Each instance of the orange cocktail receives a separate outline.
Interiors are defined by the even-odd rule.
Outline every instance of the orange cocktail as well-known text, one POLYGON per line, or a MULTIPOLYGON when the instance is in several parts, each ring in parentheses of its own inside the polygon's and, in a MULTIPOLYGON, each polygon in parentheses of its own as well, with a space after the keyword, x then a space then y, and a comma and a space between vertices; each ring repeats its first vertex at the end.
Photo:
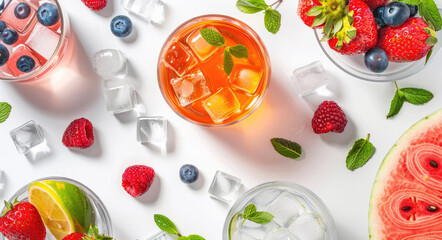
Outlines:
POLYGON ((198 17, 187 21, 173 32, 164 45, 159 57, 158 70, 158 79, 161 90, 166 100, 175 112, 191 122, 207 126, 225 126, 239 121, 245 118, 261 103, 269 83, 270 70, 270 63, 266 48, 256 33, 247 25, 230 17, 218 15, 207 15, 198 17), (202 29, 208 29, 225 39, 224 46, 220 47, 210 44, 205 35, 200 33, 202 29), (242 45, 247 51, 246 56, 236 53, 232 47, 242 45), (227 61, 225 55, 230 55, 232 65, 227 61))

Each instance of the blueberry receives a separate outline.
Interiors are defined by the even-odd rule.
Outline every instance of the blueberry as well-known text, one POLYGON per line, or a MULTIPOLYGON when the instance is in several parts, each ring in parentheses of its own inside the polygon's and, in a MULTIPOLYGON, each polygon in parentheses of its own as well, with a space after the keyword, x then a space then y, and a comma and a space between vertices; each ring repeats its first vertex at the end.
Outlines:
POLYGON ((116 36, 119 37, 123 38, 129 36, 132 31, 132 22, 128 17, 123 15, 120 15, 113 18, 110 25, 112 33, 116 36))
POLYGON ((388 57, 384 50, 381 49, 381 48, 375 47, 371 49, 365 54, 365 64, 370 71, 377 73, 383 72, 388 66, 389 62, 388 57))
POLYGON ((30 7, 27 3, 23 2, 19 2, 21 3, 17 4, 14 10, 14 15, 19 19, 25 19, 29 16, 31 12, 31 8, 30 7))
POLYGON ((59 16, 59 11, 56 5, 51 3, 43 3, 39 8, 37 12, 37 17, 39 22, 44 25, 47 26, 51 26, 57 23, 60 17, 59 16))
POLYGON ((385 8, 384 6, 381 6, 377 8, 373 11, 373 13, 376 24, 377 25, 381 27, 383 27, 387 26, 383 18, 383 15, 385 8))
POLYGON ((0 44, 0 66, 2 66, 8 61, 9 57, 9 52, 7 48, 2 44, 0 44))
POLYGON ((1 36, 1 40, 6 44, 11 45, 17 42, 19 37, 17 32, 16 31, 12 29, 7 28, 2 32, 1 36))
POLYGON ((414 17, 418 12, 418 6, 416 5, 407 4, 408 8, 409 6, 410 12, 410 17, 414 17))
POLYGON ((199 176, 199 172, 197 168, 195 166, 188 164, 184 165, 180 168, 180 178, 183 183, 189 184, 193 183, 197 180, 199 176))
POLYGON ((402 25, 410 16, 410 8, 405 4, 401 2, 391 2, 385 6, 385 9, 383 14, 383 18, 385 22, 388 26, 394 27, 398 27, 402 25))
POLYGON ((33 70, 35 66, 35 62, 34 59, 26 55, 22 55, 24 56, 19 57, 16 64, 17 68, 22 72, 27 73, 33 70))
POLYGON ((6 23, 2 20, 0 20, 0 33, 2 33, 7 27, 6 23))

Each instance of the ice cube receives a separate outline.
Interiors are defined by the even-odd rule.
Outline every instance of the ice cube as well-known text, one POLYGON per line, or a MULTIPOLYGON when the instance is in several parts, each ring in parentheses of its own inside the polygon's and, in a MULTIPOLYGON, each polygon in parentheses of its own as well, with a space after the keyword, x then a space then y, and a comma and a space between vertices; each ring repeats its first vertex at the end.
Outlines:
POLYGON ((212 197, 220 200, 225 202, 229 202, 233 200, 234 200, 240 189, 241 185, 241 180, 229 174, 219 171, 217 171, 214 177, 211 185, 209 189, 209 193, 212 197))
POLYGON ((245 92, 249 94, 254 94, 258 87, 262 77, 263 73, 262 69, 256 67, 245 65, 240 64, 236 64, 234 67, 230 80, 233 89, 238 90, 245 92))
POLYGON ((297 238, 295 239, 302 240, 320 240, 324 239, 326 230, 325 226, 319 216, 310 213, 306 213, 298 217, 288 228, 291 234, 297 238))
POLYGON ((11 131, 10 130, 10 135, 17 149, 20 154, 26 154, 32 150, 32 149, 37 147, 42 144, 46 144, 46 141, 39 126, 32 120, 23 125, 11 131))
POLYGON ((134 90, 129 85, 125 83, 120 83, 110 84, 106 87, 107 81, 105 83, 104 91, 103 91, 107 109, 107 111, 114 113, 112 114, 117 114, 133 110, 135 108, 134 99, 134 90))
POLYGON ((124 8, 128 11, 134 14, 139 16, 146 21, 149 22, 153 21, 154 22, 159 23, 163 22, 164 18, 164 3, 160 0, 121 0, 121 2, 124 8))
POLYGON ((21 2, 26 2, 22 0, 12 0, 7 5, 3 13, 1 14, 0 19, 4 21, 8 25, 6 26, 11 27, 18 31, 18 32, 23 33, 27 32, 32 26, 34 24, 37 22, 36 15, 36 11, 31 6, 31 11, 28 17, 24 19, 20 19, 15 16, 14 12, 17 5, 21 2))
POLYGON ((259 193, 259 194, 252 198, 251 203, 255 204, 258 209, 261 208, 267 208, 276 198, 282 194, 282 190, 276 189, 277 188, 273 188, 271 189, 267 189, 259 193))
POLYGON ((167 141, 167 120, 163 117, 139 117, 137 123, 137 140, 142 143, 147 142, 153 143, 154 142, 160 143, 163 142, 163 143, 167 141))
POLYGON ((180 103, 184 107, 190 104, 211 94, 208 84, 203 73, 199 70, 196 71, 182 77, 172 79, 171 84, 180 103))
POLYGON ((284 192, 271 203, 268 207, 266 211, 270 212, 275 217, 274 221, 281 226, 287 227, 294 221, 302 214, 306 211, 306 208, 296 196, 288 192, 284 192))
POLYGON ((11 71, 14 76, 18 77, 27 73, 20 71, 17 67, 17 60, 22 56, 27 56, 31 57, 34 61, 35 63, 34 70, 40 67, 41 66, 40 62, 30 49, 24 45, 20 45, 13 49, 14 50, 12 54, 6 64, 11 71))
POLYGON ((241 107, 239 101, 235 95, 230 88, 226 87, 221 89, 220 90, 203 101, 203 105, 205 109, 208 113, 214 122, 220 123, 234 114, 239 112, 241 107))
POLYGON ((298 240, 298 239, 293 237, 288 230, 284 228, 281 228, 274 231, 268 233, 265 238, 262 239, 266 240, 298 240))
POLYGON ((259 240, 259 239, 254 237, 250 235, 246 232, 239 230, 238 230, 233 234, 232 239, 233 240, 259 240))
POLYGON ((180 43, 175 43, 170 46, 170 47, 165 55, 164 60, 163 60, 165 64, 171 68, 180 76, 182 76, 189 70, 197 63, 193 56, 189 53, 187 51, 180 43))
POLYGON ((121 51, 113 49, 107 49, 96 52, 93 57, 93 67, 95 72, 100 76, 105 79, 110 78, 115 78, 122 79, 126 76, 127 70, 127 61, 124 55, 121 51))
MULTIPOLYGON (((255 239, 264 239, 267 234, 272 231, 280 227, 273 221, 272 221, 266 224, 258 224, 248 220, 246 220, 243 225, 241 220, 236 223, 238 224, 237 228, 242 232, 244 232, 251 236, 255 239)), ((260 211, 260 209, 257 210, 260 211)))
MULTIPOLYGON (((196 29, 191 35, 190 34, 186 40, 186 41, 189 46, 193 51, 199 58, 202 62, 208 58, 214 53, 215 53, 218 48, 210 44, 204 39, 200 33, 200 29, 196 29)), ((210 26, 205 28, 211 29, 217 31, 216 28, 210 26)))
POLYGON ((321 61, 317 61, 310 64, 294 70, 292 76, 292 80, 296 90, 299 95, 302 96, 308 95, 314 93, 323 88, 328 84, 329 78, 322 65, 321 61))
POLYGON ((144 240, 175 240, 178 238, 174 236, 165 232, 161 231, 151 236, 144 240))
POLYGON ((2 66, 0 66, 0 76, 4 78, 10 78, 14 76, 11 71, 6 64, 2 66))
POLYGON ((57 47, 60 39, 60 35, 41 24, 37 23, 34 28, 31 34, 27 40, 25 44, 37 53, 47 60, 50 59, 57 47))

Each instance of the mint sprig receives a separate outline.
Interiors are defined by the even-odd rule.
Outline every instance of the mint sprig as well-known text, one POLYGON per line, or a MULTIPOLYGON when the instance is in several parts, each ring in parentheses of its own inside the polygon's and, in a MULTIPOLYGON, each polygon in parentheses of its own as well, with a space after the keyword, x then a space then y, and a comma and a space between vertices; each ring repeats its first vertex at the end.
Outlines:
POLYGON ((220 33, 215 30, 207 28, 200 29, 200 33, 204 40, 211 45, 219 48, 224 47, 224 54, 223 65, 224 71, 228 76, 232 72, 234 65, 232 56, 239 58, 243 58, 248 59, 248 51, 245 46, 241 44, 231 47, 225 45, 225 39, 220 33))
POLYGON ((396 0, 394 1, 399 1, 408 4, 413 5, 417 5, 419 10, 419 14, 427 21, 431 23, 431 24, 437 32, 438 31, 442 29, 442 18, 436 4, 434 0, 396 0))
POLYGON ((6 102, 0 102, 0 123, 5 121, 9 116, 12 108, 11 105, 6 102))
POLYGON ((356 169, 361 167, 366 164, 371 157, 373 153, 374 148, 373 144, 369 141, 370 134, 368 134, 366 138, 367 139, 360 139, 355 142, 351 150, 350 150, 346 159, 346 165, 349 170, 353 171, 356 169))
POLYGON ((275 150, 276 151, 283 156, 290 158, 295 159, 301 156, 302 152, 302 148, 301 147, 298 143, 294 142, 281 138, 274 138, 270 140, 275 150))
POLYGON ((395 95, 394 96, 391 102, 389 113, 387 115, 387 119, 392 117, 398 114, 402 107, 405 101, 406 102, 416 105, 421 105, 426 103, 432 100, 434 96, 430 91, 424 89, 416 88, 409 88, 411 87, 403 88, 399 89, 399 88, 396 82, 394 82, 396 89, 395 95))
POLYGON ((205 240, 205 238, 195 234, 187 236, 182 236, 178 231, 176 226, 170 219, 163 215, 159 214, 155 214, 154 216, 154 220, 158 227, 163 231, 173 235, 177 235, 178 236, 178 240, 205 240))
POLYGON ((239 212, 234 215, 231 220, 229 226, 229 240, 231 240, 232 228, 232 227, 236 227, 233 223, 238 221, 242 219, 241 226, 248 220, 256 223, 262 225, 268 224, 274 217, 273 215, 268 212, 262 211, 257 211, 257 207, 253 204, 249 204, 251 205, 246 206, 243 213, 239 212))
POLYGON ((275 35, 279 31, 281 24, 281 16, 280 12, 272 8, 273 6, 278 4, 282 2, 282 0, 277 0, 274 4, 269 5, 263 0, 238 0, 236 4, 237 8, 242 12, 248 14, 254 14, 259 12, 264 11, 264 23, 267 30, 275 35))

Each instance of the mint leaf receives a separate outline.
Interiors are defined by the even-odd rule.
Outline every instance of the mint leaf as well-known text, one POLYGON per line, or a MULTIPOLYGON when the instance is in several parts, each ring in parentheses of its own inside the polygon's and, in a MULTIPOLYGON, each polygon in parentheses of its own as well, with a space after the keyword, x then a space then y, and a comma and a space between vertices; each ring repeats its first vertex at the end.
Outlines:
POLYGON ((232 72, 233 68, 234 65, 233 60, 230 54, 228 49, 225 49, 224 54, 224 64, 223 62, 224 67, 224 71, 228 76, 232 72))
POLYGON ((276 10, 270 8, 265 11, 264 20, 265 26, 268 31, 274 34, 275 34, 279 31, 281 24, 281 14, 276 10))
POLYGON ((230 54, 231 54, 237 58, 243 58, 247 59, 248 57, 248 51, 246 47, 243 45, 239 44, 233 47, 230 47, 229 50, 230 54))
POLYGON ((181 236, 176 240, 189 240, 189 238, 185 236, 181 236))
POLYGON ((353 171, 356 169, 361 167, 366 164, 371 157, 373 153, 374 146, 369 141, 370 134, 368 134, 366 139, 360 139, 355 142, 351 150, 350 150, 346 159, 346 165, 349 170, 353 171))
POLYGON ((401 109, 405 100, 404 99, 404 98, 400 96, 400 92, 401 91, 397 90, 391 102, 389 113, 387 115, 387 119, 392 117, 399 113, 399 112, 401 109))
POLYGON ((264 225, 270 222, 274 217, 273 215, 267 212, 262 212, 262 211, 260 212, 256 212, 251 215, 247 218, 247 220, 254 222, 258 224, 264 225))
POLYGON ((236 7, 242 12, 248 14, 252 14, 265 10, 269 7, 264 0, 238 0, 236 4, 236 7))
POLYGON ((12 108, 10 104, 6 102, 0 102, 0 123, 5 121, 9 116, 12 108))
POLYGON ((401 2, 407 4, 414 5, 418 5, 423 1, 421 0, 393 0, 396 1, 401 2))
POLYGON ((218 32, 216 30, 205 28, 200 29, 200 31, 201 36, 206 40, 207 44, 208 43, 211 45, 218 47, 223 47, 225 44, 225 40, 223 36, 218 32))
POLYGON ((204 240, 206 239, 198 235, 190 235, 189 234, 188 239, 193 240, 204 240))
POLYGON ((163 215, 157 214, 154 215, 154 220, 157 225, 161 230, 174 235, 178 235, 179 233, 175 225, 170 219, 163 215))
POLYGON ((430 91, 424 89, 416 88, 403 88, 399 90, 403 93, 404 99, 405 101, 412 104, 419 105, 424 104, 430 101, 434 96, 430 91))
POLYGON ((418 4, 419 13, 423 18, 431 23, 436 31, 438 31, 442 29, 442 18, 436 4, 433 0, 421 0, 421 3, 418 4))
POLYGON ((298 143, 294 142, 281 138, 274 138, 270 140, 274 148, 277 152, 283 156, 290 158, 295 159, 301 156, 302 152, 302 148, 301 147, 298 143))
POLYGON ((247 206, 244 211, 244 218, 248 218, 251 215, 257 212, 257 209, 255 205, 253 204, 251 204, 247 206))

